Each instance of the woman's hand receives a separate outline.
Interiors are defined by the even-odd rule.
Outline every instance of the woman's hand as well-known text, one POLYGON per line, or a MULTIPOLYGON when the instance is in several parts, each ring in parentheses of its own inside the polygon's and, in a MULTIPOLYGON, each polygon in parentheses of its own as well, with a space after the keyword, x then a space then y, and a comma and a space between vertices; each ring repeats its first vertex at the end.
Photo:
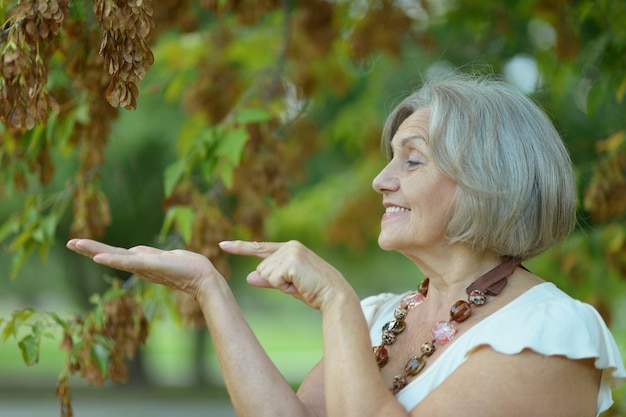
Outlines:
POLYGON ((247 281, 252 285, 263 288, 274 288, 291 295, 312 307, 321 310, 332 298, 342 291, 353 293, 353 290, 338 271, 312 251, 297 241, 290 241, 285 243, 265 242, 226 241, 219 244, 224 251, 234 254, 259 257, 264 259, 248 276, 247 281))
POLYGON ((147 246, 138 246, 128 249, 110 246, 97 241, 86 239, 72 239, 66 245, 69 249, 91 258, 94 262, 120 270, 130 272, 148 281, 167 286, 171 288, 183 291, 196 298, 203 282, 210 276, 222 278, 220 274, 206 257, 190 251, 182 250, 166 251, 147 246))

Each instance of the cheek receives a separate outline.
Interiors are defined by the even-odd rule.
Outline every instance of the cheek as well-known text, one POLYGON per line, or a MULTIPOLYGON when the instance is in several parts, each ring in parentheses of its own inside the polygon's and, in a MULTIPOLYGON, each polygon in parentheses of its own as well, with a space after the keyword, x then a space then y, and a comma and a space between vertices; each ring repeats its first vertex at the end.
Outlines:
POLYGON ((456 183, 446 178, 441 181, 438 181, 432 184, 431 193, 424 201, 424 209, 438 217, 443 221, 447 218, 449 213, 453 210, 456 199, 457 187, 456 183))

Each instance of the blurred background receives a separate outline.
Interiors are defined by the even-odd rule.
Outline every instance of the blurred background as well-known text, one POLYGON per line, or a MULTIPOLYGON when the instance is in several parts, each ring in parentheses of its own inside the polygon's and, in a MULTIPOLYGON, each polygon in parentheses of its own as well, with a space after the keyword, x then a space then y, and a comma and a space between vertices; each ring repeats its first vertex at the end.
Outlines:
MULTIPOLYGON (((408 291, 423 278, 412 264, 397 254, 380 251, 376 243, 381 211, 380 197, 371 189, 371 179, 385 164, 378 145, 382 123, 395 104, 435 72, 453 70, 497 74, 536 100, 548 113, 566 142, 577 170, 579 190, 579 226, 568 240, 526 264, 532 271, 597 308, 611 328, 626 357, 626 77, 626 0, 415 1, 231 0, 92 1, 34 0, 1 3, 0 207, 0 416, 161 416, 234 416, 198 306, 187 297, 142 283, 133 277, 95 265, 64 248, 68 237, 93 237, 124 248, 142 243, 165 248, 187 248, 208 256, 228 279, 245 314, 264 347, 294 388, 321 357, 320 316, 296 301, 275 292, 248 287, 244 278, 258 261, 223 255, 216 244, 223 239, 301 240, 339 268, 363 297, 383 291, 408 291)), ((605 416, 626 416, 626 387, 614 391, 616 404, 605 416)))

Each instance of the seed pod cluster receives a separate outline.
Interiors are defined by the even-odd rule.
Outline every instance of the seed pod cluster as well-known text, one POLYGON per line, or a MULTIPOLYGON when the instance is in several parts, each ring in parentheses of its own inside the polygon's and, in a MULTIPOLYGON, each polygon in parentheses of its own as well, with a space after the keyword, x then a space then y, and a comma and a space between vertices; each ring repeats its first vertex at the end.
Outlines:
MULTIPOLYGON (((60 41, 60 52, 67 55, 66 71, 71 80, 71 86, 74 91, 65 94, 80 96, 78 100, 88 116, 74 122, 74 126, 69 136, 69 142, 75 145, 79 162, 79 167, 72 182, 73 187, 71 236, 100 238, 111 221, 107 196, 100 189, 99 174, 104 161, 104 153, 110 133, 112 122, 119 116, 119 108, 112 107, 106 100, 103 95, 110 81, 109 75, 103 70, 104 60, 93 45, 99 45, 101 38, 101 32, 95 25, 87 26, 79 21, 69 21, 64 26, 65 36, 60 41)), ((64 109, 72 109, 72 106, 63 106, 64 109)), ((60 117, 65 116, 62 111, 60 117)))
MULTIPOLYGON (((69 374, 79 373, 90 384, 102 386, 107 376, 111 381, 126 382, 128 374, 125 359, 133 357, 139 348, 144 344, 148 334, 148 323, 141 306, 131 294, 124 294, 102 302, 102 314, 101 318, 91 315, 85 318, 79 318, 74 324, 80 328, 75 334, 66 329, 60 346, 68 355, 67 370, 69 374)), ((60 391, 58 386, 57 393, 61 401, 63 395, 67 393, 67 387, 60 391)))
POLYGON ((60 417, 74 417, 73 409, 71 401, 71 387, 68 380, 68 376, 66 372, 62 373, 57 382, 56 391, 55 393, 58 399, 60 408, 60 417))
POLYGON ((22 0, 9 13, 9 17, 3 27, 0 42, 3 52, 0 62, 0 119, 13 133, 20 133, 33 128, 35 124, 47 121, 50 110, 58 112, 58 105, 46 88, 48 77, 48 58, 53 52, 52 39, 58 34, 62 24, 69 14, 67 0, 22 0))
POLYGON ((595 170, 591 183, 585 191, 584 204, 585 209, 589 211, 594 222, 600 223, 619 218, 626 214, 626 147, 624 147, 597 164, 595 170))
POLYGON ((94 12, 104 32, 99 52, 104 58, 104 65, 111 77, 106 93, 107 101, 114 107, 123 107, 127 109, 135 109, 138 93, 137 82, 144 78, 147 70, 154 62, 154 57, 148 43, 149 34, 154 25, 152 4, 151 0, 95 0, 94 5, 94 12))
POLYGON ((210 10, 217 16, 220 17, 226 13, 233 13, 237 18, 241 24, 248 26, 254 25, 261 17, 272 11, 281 7, 281 0, 199 0, 200 7, 210 10))
POLYGON ((279 123, 275 118, 263 123, 248 124, 246 128, 249 138, 244 151, 240 168, 235 171, 232 192, 237 200, 237 205, 232 214, 234 224, 245 226, 249 231, 252 239, 260 240, 264 239, 264 219, 270 212, 272 206, 283 205, 290 199, 290 194, 287 174, 283 164, 277 164, 276 161, 284 161, 287 148, 286 143, 274 134, 279 123))
POLYGON ((402 38, 408 33, 411 26, 411 20, 402 9, 393 2, 389 0, 384 0, 381 2, 376 2, 370 5, 366 15, 357 26, 351 35, 350 39, 352 46, 352 54, 357 61, 365 61, 370 55, 376 51, 385 51, 390 55, 395 57, 399 55, 402 38))

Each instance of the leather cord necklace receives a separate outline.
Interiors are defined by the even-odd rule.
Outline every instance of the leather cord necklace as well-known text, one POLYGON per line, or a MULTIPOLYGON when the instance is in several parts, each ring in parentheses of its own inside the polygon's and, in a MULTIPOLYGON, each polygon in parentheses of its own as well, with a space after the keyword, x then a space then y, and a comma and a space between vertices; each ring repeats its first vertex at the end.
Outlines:
MULTIPOLYGON (((467 301, 459 300, 452 305, 449 320, 436 322, 430 332, 432 339, 423 343, 420 347, 421 354, 411 357, 407 362, 404 368, 404 372, 395 376, 391 390, 395 394, 401 391, 408 383, 410 378, 419 374, 426 365, 426 358, 431 356, 435 352, 437 344, 444 345, 453 339, 459 330, 454 326, 454 322, 462 322, 471 316, 473 306, 482 306, 487 300, 487 295, 496 296, 501 292, 508 282, 507 278, 522 263, 520 258, 509 258, 483 275, 470 284, 466 289, 468 296, 467 301)), ((384 367, 390 358, 386 346, 393 344, 399 334, 405 330, 406 326, 405 318, 410 310, 423 302, 427 295, 429 279, 425 278, 418 286, 416 291, 409 294, 402 299, 400 305, 394 312, 394 319, 386 323, 382 328, 381 344, 373 347, 374 355, 380 368, 384 367)))

